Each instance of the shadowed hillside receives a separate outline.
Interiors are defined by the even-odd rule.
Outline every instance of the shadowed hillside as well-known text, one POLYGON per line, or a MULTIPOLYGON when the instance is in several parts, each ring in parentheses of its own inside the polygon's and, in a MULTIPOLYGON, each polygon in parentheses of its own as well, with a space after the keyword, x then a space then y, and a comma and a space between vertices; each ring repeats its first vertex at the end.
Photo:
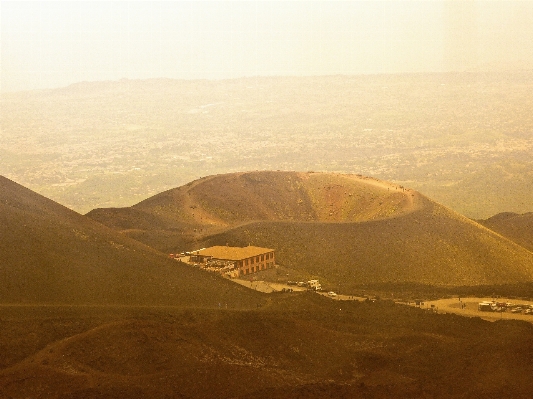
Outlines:
POLYGON ((255 306, 261 300, 258 294, 235 286, 228 282, 168 259, 157 251, 118 233, 35 193, 5 178, 0 177, 0 303, 101 303, 218 306, 219 302, 228 303, 232 306, 255 306))
POLYGON ((500 213, 488 219, 479 221, 479 223, 496 232, 512 240, 530 251, 533 251, 533 213, 520 214, 512 213, 500 213))
POLYGON ((264 308, 247 311, 219 310, 188 310, 141 308, 20 308, 0 307, 0 397, 48 399, 111 398, 279 398, 347 398, 385 399, 392 398, 476 399, 481 398, 529 399, 533 386, 530 376, 533 345, 533 326, 527 322, 505 321, 492 323, 475 318, 438 314, 385 301, 372 302, 334 301, 312 293, 279 294, 264 308))
POLYGON ((515 244, 479 226, 454 218, 441 207, 428 201, 427 207, 407 217, 361 223, 311 223, 259 222, 238 227, 207 238, 201 246, 220 245, 229 242, 238 245, 245 245, 250 242, 254 245, 278 248, 277 258, 281 264, 332 284, 339 289, 352 289, 362 284, 382 282, 402 283, 407 282, 442 285, 464 285, 497 284, 532 280, 532 254, 515 244))
POLYGON ((354 287, 361 284, 381 282, 411 282, 439 285, 471 285, 533 281, 533 253, 409 189, 361 176, 318 173, 274 172, 251 172, 207 177, 150 198, 130 208, 93 211, 87 215, 114 227, 122 225, 124 233, 163 251, 189 250, 214 245, 255 245, 277 249, 277 263, 323 280, 338 287, 354 287), (144 216, 124 221, 133 210, 144 216), (148 218, 157 218, 158 223, 146 228, 148 218))

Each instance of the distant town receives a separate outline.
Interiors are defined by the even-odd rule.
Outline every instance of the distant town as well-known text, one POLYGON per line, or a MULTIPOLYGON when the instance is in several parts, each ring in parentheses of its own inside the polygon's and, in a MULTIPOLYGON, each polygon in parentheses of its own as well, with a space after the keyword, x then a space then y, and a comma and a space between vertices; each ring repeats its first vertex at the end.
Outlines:
POLYGON ((0 98, 2 134, 0 145, 0 173, 83 214, 97 207, 128 206, 157 193, 207 175, 246 170, 310 170, 362 174, 407 185, 471 218, 485 218, 503 211, 526 212, 533 201, 533 191, 527 188, 533 166, 533 118, 529 105, 533 100, 533 73, 509 74, 443 74, 299 78, 253 78, 201 83, 194 81, 151 81, 88 83, 71 88, 4 95, 0 98), (501 182, 495 199, 490 181, 501 182), (150 98, 140 106, 139 96, 150 98))

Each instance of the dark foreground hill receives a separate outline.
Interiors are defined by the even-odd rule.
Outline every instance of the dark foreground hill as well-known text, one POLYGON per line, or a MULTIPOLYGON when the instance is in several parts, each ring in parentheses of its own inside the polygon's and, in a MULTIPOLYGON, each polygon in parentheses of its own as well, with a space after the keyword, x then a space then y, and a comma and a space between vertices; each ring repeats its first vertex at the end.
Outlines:
POLYGON ((84 216, 78 214, 5 178, 0 176, 0 303, 70 303, 140 304, 216 306, 220 303, 236 306, 255 306, 261 299, 258 294, 201 271, 192 269, 167 257, 153 249, 122 235, 84 216))
POLYGON ((533 213, 518 214, 514 213, 500 213, 488 219, 479 221, 479 223, 496 232, 512 240, 527 249, 533 252, 533 213))
POLYGON ((45 399, 118 398, 156 399, 165 398, 231 398, 382 399, 389 398, 476 399, 480 398, 519 399, 530 398, 533 387, 531 376, 533 344, 533 326, 526 322, 498 321, 493 323, 449 314, 442 315, 385 301, 372 303, 335 301, 312 293, 298 294, 278 294, 268 305, 256 310, 186 310, 147 308, 114 308, 0 307, 0 397, 45 399))
POLYGON ((87 215, 161 251, 170 252, 196 249, 213 245, 254 245, 277 249, 277 263, 309 277, 317 277, 336 287, 353 287, 363 284, 391 282, 396 283, 408 282, 435 285, 472 285, 513 283, 533 280, 533 254, 515 243, 409 189, 362 176, 319 173, 273 172, 251 172, 207 177, 150 198, 130 208, 94 210, 87 215))

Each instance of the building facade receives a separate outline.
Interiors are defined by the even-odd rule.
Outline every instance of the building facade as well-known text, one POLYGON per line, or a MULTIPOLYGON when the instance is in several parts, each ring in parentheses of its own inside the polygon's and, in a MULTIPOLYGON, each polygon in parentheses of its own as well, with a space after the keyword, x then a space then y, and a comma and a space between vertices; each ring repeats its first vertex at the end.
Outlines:
POLYGON ((242 247, 216 246, 191 252, 190 262, 206 263, 215 261, 228 262, 233 262, 234 268, 238 273, 239 276, 245 276, 263 270, 272 269, 275 265, 275 251, 272 249, 252 246, 242 247))

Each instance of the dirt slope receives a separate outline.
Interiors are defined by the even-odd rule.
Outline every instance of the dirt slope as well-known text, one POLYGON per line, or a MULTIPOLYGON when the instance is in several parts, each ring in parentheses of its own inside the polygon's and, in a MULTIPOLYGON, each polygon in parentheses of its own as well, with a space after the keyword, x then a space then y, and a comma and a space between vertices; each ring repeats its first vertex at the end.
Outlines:
POLYGON ((533 251, 533 213, 518 214, 514 213, 500 213, 488 219, 479 221, 479 223, 496 232, 512 240, 530 251, 533 251))
POLYGON ((218 302, 229 303, 233 306, 238 306, 259 300, 256 294, 235 287, 228 282, 173 261, 157 251, 118 233, 84 216, 80 215, 5 178, 0 176, 0 303, 97 303, 194 305, 203 306, 218 306, 218 302))
MULTIPOLYGON (((207 177, 150 198, 129 209, 115 210, 123 217, 133 210, 147 216, 127 221, 127 234, 158 249, 171 252, 215 245, 254 245, 276 248, 278 263, 320 278, 339 288, 375 282, 413 282, 438 285, 468 285, 509 283, 533 280, 533 254, 525 249, 476 223, 434 202, 414 191, 388 183, 360 176, 319 173, 273 172, 251 172, 207 177), (146 228, 145 221, 151 216, 162 222, 146 228)), ((95 210, 87 215, 111 226, 117 226, 117 216, 110 215, 109 210, 95 210)))
POLYGON ((488 230, 467 221, 454 218, 443 208, 428 201, 427 207, 406 217, 362 223, 313 223, 259 222, 241 226, 207 238, 201 246, 218 245, 228 242, 244 245, 250 242, 254 244, 278 249, 277 258, 284 266, 307 273, 333 285, 336 289, 349 290, 366 283, 390 282, 395 283, 412 282, 435 285, 466 285, 499 284, 532 280, 532 253, 488 230))
POLYGON ((472 399, 481 397, 515 399, 529 398, 533 385, 530 376, 532 362, 533 326, 525 322, 490 322, 453 315, 438 315, 422 310, 380 301, 375 303, 339 302, 310 293, 299 294, 279 294, 270 305, 253 311, 146 309, 105 308, 95 309, 26 308, 14 310, 0 306, 0 348, 8 357, 0 357, 0 397, 48 399, 85 398, 322 398, 399 398, 472 399), (12 358, 12 352, 26 355, 12 358))
POLYGON ((198 224, 207 225, 232 225, 250 221, 269 220, 347 222, 362 221, 401 215, 412 211, 413 202, 403 189, 395 185, 356 175, 317 173, 277 172, 263 171, 211 176, 193 182, 181 187, 159 194, 139 203, 133 207, 165 219, 175 221, 193 221, 198 224))

